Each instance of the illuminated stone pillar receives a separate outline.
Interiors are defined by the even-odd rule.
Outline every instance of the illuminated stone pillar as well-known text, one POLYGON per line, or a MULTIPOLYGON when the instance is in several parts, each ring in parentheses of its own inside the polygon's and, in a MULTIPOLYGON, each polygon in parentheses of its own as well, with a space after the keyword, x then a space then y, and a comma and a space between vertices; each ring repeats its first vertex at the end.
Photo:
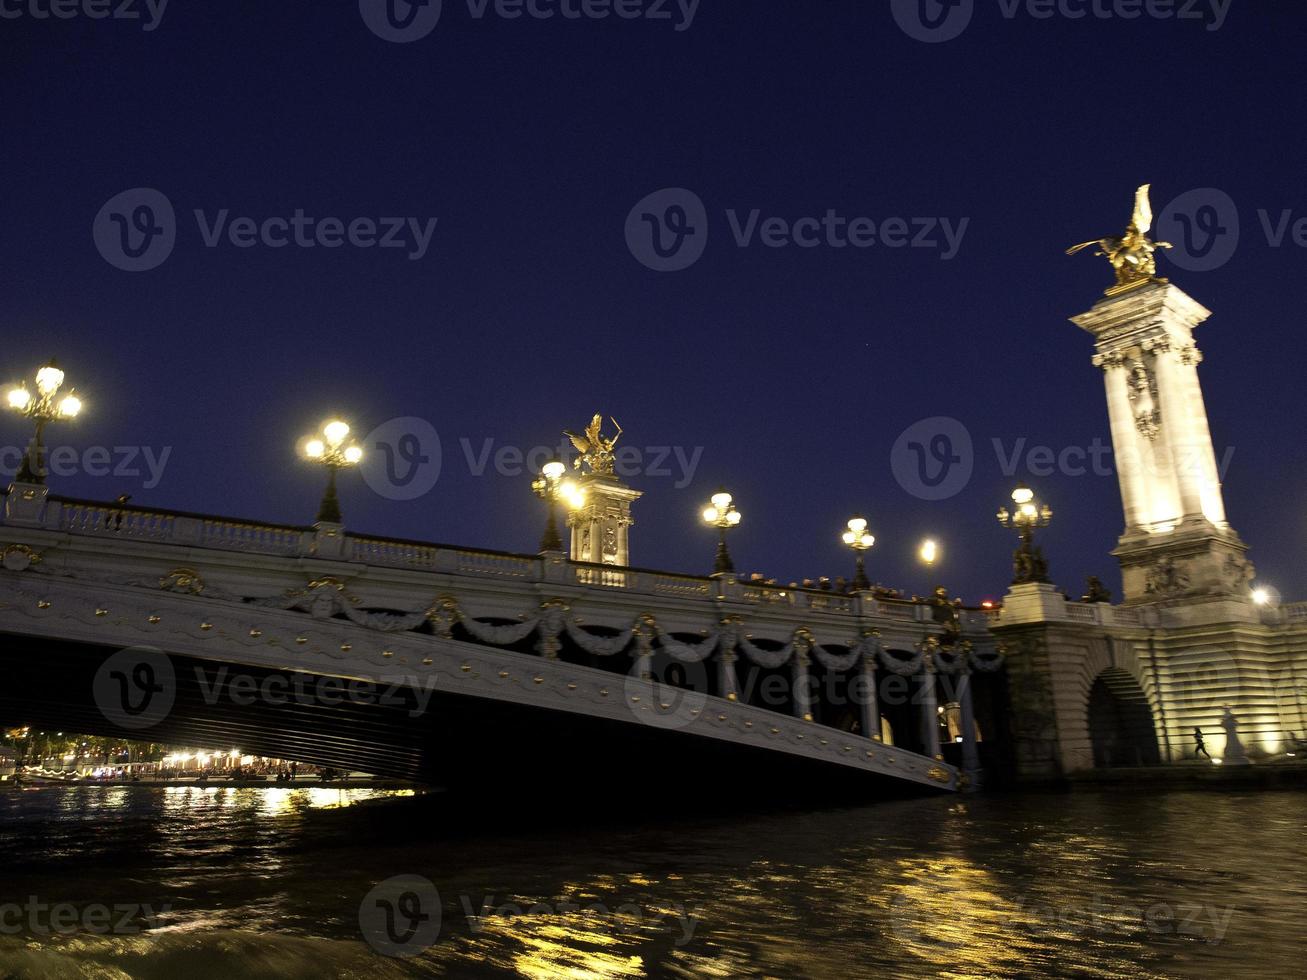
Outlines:
POLYGON ((630 566, 629 529, 632 525, 631 504, 641 496, 642 492, 627 487, 611 474, 588 473, 577 482, 585 490, 585 503, 568 515, 567 523, 571 531, 570 557, 574 561, 619 566, 630 566))
POLYGON ((1096 338, 1095 364, 1104 370, 1108 409, 1125 520, 1125 528, 1114 553, 1121 562, 1126 603, 1220 600, 1229 604, 1228 615, 1243 615, 1235 606, 1248 604, 1252 569, 1245 557, 1246 547, 1227 522, 1216 460, 1197 372, 1202 357, 1193 342, 1193 332, 1211 313, 1173 284, 1160 280, 1106 298, 1072 321, 1096 338))

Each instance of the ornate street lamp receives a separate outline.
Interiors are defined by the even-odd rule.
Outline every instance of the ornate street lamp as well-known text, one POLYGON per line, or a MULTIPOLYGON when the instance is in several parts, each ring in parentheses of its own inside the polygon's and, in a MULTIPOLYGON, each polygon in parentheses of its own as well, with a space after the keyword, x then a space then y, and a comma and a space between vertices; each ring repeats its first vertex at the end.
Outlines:
POLYGON ((734 572, 734 566, 727 548, 726 537, 727 530, 735 527, 741 522, 741 513, 734 505, 732 495, 722 488, 711 497, 710 504, 702 511, 702 517, 705 523, 718 529, 719 536, 713 575, 726 575, 734 572))
POLYGON ((349 424, 339 420, 331 420, 323 424, 320 435, 308 439, 304 446, 304 454, 306 458, 320 463, 326 467, 328 472, 327 486, 322 499, 317 517, 318 522, 341 524, 342 520, 336 485, 336 472, 343 467, 357 465, 363 457, 363 450, 355 443, 346 444, 350 431, 349 424))
POLYGON ((71 390, 61 399, 57 397, 66 375, 52 358, 48 365, 39 369, 35 377, 36 395, 31 394, 24 383, 10 389, 6 396, 8 407, 35 421, 35 432, 26 452, 16 479, 22 483, 43 484, 45 475, 43 460, 43 436, 45 425, 52 421, 75 418, 80 412, 82 405, 80 400, 71 390))
POLYGON ((842 533, 842 541, 854 551, 856 558, 856 568, 853 584, 854 590, 867 590, 872 587, 865 571, 865 552, 875 544, 875 537, 867 532, 868 521, 861 517, 854 517, 847 522, 847 530, 842 533))
POLYGON ((531 485, 536 495, 547 502, 547 521, 540 545, 541 552, 558 552, 563 550, 563 544, 558 528, 556 514, 559 500, 572 509, 578 509, 585 503, 585 489, 571 480, 563 480, 567 465, 555 457, 542 467, 541 474, 531 485))
POLYGON ((1014 575, 1013 584, 1044 583, 1049 582, 1047 563, 1040 548, 1033 543, 1034 529, 1048 526, 1054 513, 1047 505, 1040 506, 1035 499, 1033 491, 1025 487, 1019 487, 1012 492, 1011 498, 1014 504, 1014 513, 1009 513, 1006 507, 1001 507, 996 516, 1002 526, 1018 530, 1020 542, 1014 554, 1014 575))

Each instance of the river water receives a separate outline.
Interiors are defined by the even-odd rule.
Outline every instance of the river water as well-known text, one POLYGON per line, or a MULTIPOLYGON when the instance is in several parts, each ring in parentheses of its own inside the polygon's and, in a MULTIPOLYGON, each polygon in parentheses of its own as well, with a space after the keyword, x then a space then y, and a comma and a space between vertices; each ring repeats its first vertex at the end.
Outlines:
POLYGON ((661 818, 570 816, 561 800, 551 825, 501 812, 488 828, 442 799, 361 790, 72 786, 0 791, 0 977, 48 978, 412 977, 973 977, 1048 976, 1264 978, 1302 976, 1307 949, 1307 796, 1299 793, 1084 791, 909 800, 827 811, 661 818), (372 943, 407 957, 379 956, 372 943))

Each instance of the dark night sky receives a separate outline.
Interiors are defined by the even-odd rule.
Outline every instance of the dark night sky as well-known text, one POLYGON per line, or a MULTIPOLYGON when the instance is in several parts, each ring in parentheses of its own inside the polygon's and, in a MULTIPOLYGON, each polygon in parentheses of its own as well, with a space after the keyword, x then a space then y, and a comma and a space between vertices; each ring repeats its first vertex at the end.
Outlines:
MULTIPOLYGON (((1066 320, 1094 304, 1111 275, 1102 259, 1063 256, 1067 245, 1125 229, 1135 185, 1152 180, 1156 211, 1190 188, 1219 187, 1237 203, 1243 234, 1233 259, 1211 272, 1166 271, 1215 315, 1197 334, 1217 454, 1234 447, 1225 485, 1230 520, 1252 547, 1261 581, 1307 596, 1304 426, 1300 333, 1307 300, 1307 249, 1269 246, 1257 212, 1307 214, 1303 4, 1234 2, 1220 30, 1178 20, 1004 17, 998 0, 979 0, 967 32, 945 44, 924 44, 899 29, 885 1, 703 2, 688 31, 667 22, 472 18, 463 0, 446 0, 439 26, 414 44, 386 43, 366 29, 357 3, 173 2, 153 32, 126 20, 0 20, 0 136, 4 150, 0 379, 17 379, 55 353, 88 403, 86 417, 54 434, 54 444, 173 448, 162 478, 80 474, 51 479, 56 493, 292 523, 312 521, 321 475, 294 459, 295 440, 333 412, 353 419, 360 433, 397 416, 426 418, 442 439, 440 481, 416 501, 386 500, 354 475, 342 485, 347 523, 358 531, 531 552, 543 518, 525 475, 474 474, 464 447, 552 445, 598 410, 617 417, 629 447, 703 447, 694 477, 639 475, 633 563, 703 573, 712 560, 712 534, 696 524, 703 499, 726 483, 746 516, 732 543, 739 568, 789 579, 851 570, 836 537, 848 515, 864 510, 879 540, 870 558, 873 577, 918 592, 941 580, 972 602, 1004 592, 1012 540, 992 515, 1024 477, 1057 512, 1043 539, 1058 583, 1078 593, 1087 572, 1120 584, 1109 553, 1123 524, 1115 476, 1004 474, 992 442, 1066 448, 1110 441, 1100 372, 1091 366, 1092 340, 1066 320), (415 262, 402 250, 204 247, 193 210, 237 216, 439 217, 429 253, 415 262), (796 218, 808 215, 970 219, 955 259, 929 249, 737 248, 725 211, 796 218), (706 203, 710 238, 702 259, 684 272, 657 273, 636 262, 623 237, 627 213, 644 196, 664 187, 689 187, 706 203), (92 242, 92 221, 110 197, 137 186, 162 190, 178 212, 177 247, 160 267, 134 275, 109 265, 92 242), (972 478, 948 500, 921 501, 894 479, 891 449, 907 426, 933 415, 959 419, 976 446, 972 478), (917 566, 914 546, 932 533, 946 549, 938 574, 917 566)), ((21 445, 24 424, 9 417, 0 444, 21 445)))

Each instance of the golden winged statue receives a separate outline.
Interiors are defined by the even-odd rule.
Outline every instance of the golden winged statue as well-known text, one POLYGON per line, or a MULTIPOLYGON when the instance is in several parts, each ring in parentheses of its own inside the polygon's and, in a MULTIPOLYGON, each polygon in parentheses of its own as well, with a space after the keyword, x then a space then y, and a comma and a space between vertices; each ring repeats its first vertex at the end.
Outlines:
POLYGON ((1116 284, 1107 290, 1107 295, 1116 295, 1152 281, 1165 281, 1156 276, 1156 249, 1172 249, 1171 243, 1153 241, 1147 236, 1152 227, 1153 215, 1150 199, 1150 183, 1138 187, 1131 223, 1124 235, 1085 242, 1068 249, 1066 254, 1073 255, 1094 245, 1101 249, 1094 255, 1106 257, 1116 273, 1116 284))
POLYGON ((614 464, 613 449, 622 434, 622 429, 615 419, 610 419, 617 431, 615 435, 609 438, 602 435, 603 419, 602 414, 595 414, 590 423, 581 435, 566 429, 564 432, 580 455, 572 463, 578 470, 584 463, 589 465, 591 472, 598 474, 612 475, 614 464))

